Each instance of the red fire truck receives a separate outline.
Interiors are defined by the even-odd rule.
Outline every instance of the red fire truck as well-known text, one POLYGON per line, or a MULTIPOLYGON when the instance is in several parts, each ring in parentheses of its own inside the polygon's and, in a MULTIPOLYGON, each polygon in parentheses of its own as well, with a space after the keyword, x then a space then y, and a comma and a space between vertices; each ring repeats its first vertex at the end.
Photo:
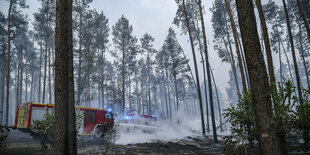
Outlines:
MULTIPOLYGON (((16 114, 15 118, 14 127, 23 131, 31 131, 31 127, 34 120, 42 120, 45 113, 52 112, 54 108, 54 104, 46 104, 27 102, 29 103, 24 103, 16 107, 16 114)), ((76 107, 76 113, 78 113, 83 116, 82 119, 82 124, 78 132, 80 136, 81 135, 91 135, 99 124, 105 122, 112 123, 112 127, 114 125, 114 121, 113 114, 109 110, 93 108, 83 107, 76 107)))

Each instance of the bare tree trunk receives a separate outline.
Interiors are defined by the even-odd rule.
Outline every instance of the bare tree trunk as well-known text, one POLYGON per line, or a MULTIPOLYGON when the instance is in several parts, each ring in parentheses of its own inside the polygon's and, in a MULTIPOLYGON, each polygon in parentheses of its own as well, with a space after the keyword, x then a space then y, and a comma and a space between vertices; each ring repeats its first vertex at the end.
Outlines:
POLYGON ((122 48, 122 106, 123 114, 125 114, 125 50, 123 46, 122 48))
POLYGON ((147 69, 148 71, 147 72, 148 76, 147 74, 148 78, 147 77, 148 81, 148 114, 152 113, 151 112, 151 92, 150 88, 151 90, 150 86, 151 88, 150 83, 150 63, 149 50, 147 50, 147 69))
POLYGON ((69 142, 68 123, 68 113, 69 103, 68 105, 69 97, 69 91, 68 87, 72 84, 69 84, 68 79, 71 74, 69 76, 68 68, 69 62, 69 35, 68 24, 69 26, 68 9, 68 1, 63 1, 57 0, 56 5, 56 13, 55 46, 55 92, 54 90, 55 98, 55 119, 54 142, 55 140, 54 147, 54 154, 60 155, 61 154, 70 154, 68 146, 69 142))
POLYGON ((234 57, 231 44, 230 37, 229 33, 228 28, 227 22, 225 22, 226 29, 226 33, 229 47, 230 56, 230 60, 231 66, 234 76, 234 78, 236 86, 237 91, 237 95, 241 94, 240 93, 238 78, 236 69, 234 57))
POLYGON ((170 98, 171 100, 170 93, 169 78, 167 70, 166 71, 166 76, 168 84, 167 83, 168 96, 169 110, 169 114, 170 122, 171 124, 172 116, 172 112, 171 103, 170 98))
POLYGON ((167 95, 166 82, 164 73, 163 71, 163 75, 164 81, 163 79, 164 87, 165 101, 166 109, 167 117, 166 115, 167 119, 170 119, 169 114, 169 110, 168 106, 167 95))
POLYGON ((79 49, 78 64, 78 70, 77 85, 78 89, 77 87, 77 105, 81 105, 80 100, 81 102, 81 77, 82 61, 82 30, 81 32, 82 26, 81 27, 82 23, 82 13, 78 14, 80 15, 79 20, 80 20, 79 23, 79 49))
POLYGON ((28 74, 28 70, 27 63, 26 61, 25 67, 26 71, 25 72, 25 96, 24 101, 28 101, 28 78, 27 80, 28 74))
POLYGON ((271 50, 269 38, 268 31, 265 19, 263 12, 262 6, 261 4, 261 0, 256 0, 256 6, 257 6, 260 19, 260 21, 263 33, 265 47, 266 49, 266 53, 268 66, 269 78, 270 78, 271 92, 273 96, 274 97, 275 97, 277 89, 276 86, 276 79, 274 73, 273 62, 271 50))
POLYGON ((233 15, 231 11, 230 5, 228 0, 225 0, 225 5, 230 19, 231 27, 233 32, 233 36, 235 45, 236 51, 237 54, 239 67, 242 81, 243 89, 244 92, 247 92, 246 82, 245 78, 245 74, 242 61, 241 54, 240 52, 238 39, 236 26, 234 20, 233 15))
MULTIPOLYGON (((41 37, 40 44, 40 53, 39 60, 40 58, 39 63, 39 67, 40 65, 39 70, 39 79, 38 84, 39 82, 38 95, 38 102, 41 102, 41 80, 42 72, 41 74, 42 70, 42 62, 43 50, 42 46, 43 42, 42 44, 42 39, 41 37)), ((42 31, 41 34, 42 36, 42 31)))
POLYGON ((300 48, 301 56, 305 71, 306 78, 307 84, 308 87, 306 88, 310 88, 308 71, 307 64, 305 59, 304 48, 303 50, 302 35, 301 26, 300 22, 298 23, 299 27, 299 38, 300 48))
MULTIPOLYGON (((194 84, 196 89, 198 89, 197 86, 197 85, 194 79, 193 73, 190 66, 188 62, 187 61, 187 65, 190 71, 192 80, 194 84)), ((185 59, 186 57, 183 49, 182 52, 185 59)))
POLYGON ((179 109, 179 102, 178 93, 177 82, 176 71, 174 71, 173 75, 174 79, 175 93, 176 100, 177 106, 177 112, 179 109))
MULTIPOLYGON (((42 103, 45 103, 46 86, 47 70, 47 61, 48 55, 50 51, 49 50, 50 43, 49 38, 49 34, 48 30, 46 30, 47 32, 45 44, 45 53, 44 58, 45 56, 44 65, 44 70, 43 85, 43 94, 42 103)), ((47 1, 47 5, 46 20, 47 18, 46 22, 48 26, 49 29, 49 18, 48 20, 49 16, 49 0, 47 1)))
POLYGON ((13 2, 14 1, 10 0, 10 3, 8 13, 8 55, 7 60, 8 58, 7 65, 8 63, 7 67, 7 71, 6 84, 6 118, 5 125, 8 126, 9 124, 9 101, 10 85, 10 72, 11 64, 10 66, 11 60, 11 11, 13 3, 13 2))
POLYGON ((217 133, 215 121, 214 108, 213 104, 212 87, 210 71, 210 66, 208 56, 208 51, 206 37, 206 32, 204 23, 204 19, 203 15, 202 8, 201 0, 198 0, 199 11, 201 23, 202 30, 203 36, 204 49, 206 64, 207 75, 208 79, 209 95, 210 106, 211 114, 212 124, 213 134, 214 142, 217 143, 217 133))
POLYGON ((34 89, 33 91, 34 85, 34 71, 33 62, 30 63, 32 63, 31 68, 31 82, 30 86, 31 84, 30 93, 30 101, 32 102, 33 101, 33 97, 34 89))
POLYGON ((288 13, 285 0, 282 0, 286 19, 287 28, 290 42, 292 55, 293 59, 294 66, 296 77, 297 86, 299 101, 301 105, 303 104, 302 93, 301 88, 302 90, 302 86, 300 82, 299 70, 298 69, 297 60, 296 58, 294 45, 293 38, 292 34, 291 29, 288 13))
POLYGON ((5 108, 4 110, 5 100, 5 84, 7 71, 7 67, 6 64, 7 66, 6 55, 6 48, 4 40, 4 38, 2 43, 3 45, 3 53, 2 62, 4 63, 3 67, 3 71, 1 75, 1 88, 0 86, 1 92, 0 90, 1 99, 0 97, 1 108, 2 114, 1 112, 0 116, 2 116, 0 120, 0 123, 3 124, 4 124, 5 112, 4 114, 5 108))
POLYGON ((193 55, 195 71, 196 75, 197 88, 199 101, 201 117, 202 131, 203 135, 205 135, 205 131, 204 118, 203 109, 201 93, 200 87, 199 76, 197 64, 195 53, 194 43, 193 42, 192 35, 190 27, 189 20, 187 16, 187 11, 185 5, 185 0, 183 0, 183 10, 185 18, 188 31, 190 41, 191 45, 192 55, 193 55))
POLYGON ((223 125, 222 121, 222 117, 220 104, 218 92, 214 76, 211 66, 210 65, 210 69, 212 77, 213 82, 215 89, 217 100, 218 105, 218 109, 220 121, 220 127, 221 131, 224 131, 222 125, 223 125))
POLYGON ((243 65, 245 73, 246 80, 247 84, 247 88, 250 88, 250 85, 248 72, 246 64, 246 62, 243 49, 242 46, 242 42, 241 42, 238 34, 238 39, 237 37, 239 44, 239 46, 240 50, 243 63, 243 65))
POLYGON ((68 151, 70 155, 76 155, 77 153, 77 143, 76 136, 77 138, 76 127, 76 120, 75 116, 76 116, 75 108, 74 81, 74 76, 73 49, 73 41, 72 22, 72 10, 73 0, 69 0, 67 1, 68 5, 68 9, 67 13, 68 21, 68 60, 67 59, 68 65, 68 128, 68 147, 69 151, 68 151))
POLYGON ((298 11, 303 20, 307 33, 308 39, 310 44, 310 31, 309 24, 304 13, 303 12, 302 8, 301 7, 300 0, 296 0, 298 8, 298 11))
MULTIPOLYGON (((206 108, 207 122, 206 126, 207 125, 206 129, 208 133, 210 132, 209 119, 209 111, 207 92, 207 84, 206 75, 205 62, 203 56, 203 48, 201 43, 200 32, 201 31, 198 31, 199 39, 198 37, 198 42, 201 56, 203 69, 204 85, 205 98, 206 108)), ((198 19, 196 19, 197 21, 196 20, 197 24, 197 29, 199 29, 198 23, 198 19)), ((183 52, 184 54, 184 51, 183 52)))
POLYGON ((51 83, 51 58, 50 45, 48 48, 48 73, 49 79, 48 83, 49 91, 49 104, 52 104, 52 98, 51 83))
POLYGON ((260 152, 261 155, 279 154, 278 146, 275 133, 271 99, 270 90, 268 82, 268 78, 260 45, 255 16, 254 11, 253 0, 236 0, 237 11, 238 13, 238 17, 245 54, 250 78, 252 102, 253 106, 256 124, 258 131, 258 137, 260 152))

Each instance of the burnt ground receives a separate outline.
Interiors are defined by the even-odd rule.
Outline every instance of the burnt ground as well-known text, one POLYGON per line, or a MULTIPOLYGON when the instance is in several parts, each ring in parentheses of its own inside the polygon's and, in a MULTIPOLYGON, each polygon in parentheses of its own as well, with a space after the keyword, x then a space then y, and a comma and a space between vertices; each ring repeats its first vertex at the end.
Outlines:
MULTIPOLYGON (((223 154, 223 145, 221 142, 217 143, 215 143, 210 139, 207 137, 187 137, 180 140, 171 141, 167 142, 160 141, 147 143, 142 143, 123 145, 116 145, 112 148, 110 150, 109 149, 107 154, 195 154, 204 155, 202 154, 210 155, 214 155, 223 154)), ((104 146, 92 146, 94 147, 90 147, 79 149, 79 154, 83 155, 92 154, 104 154, 106 150, 104 146)))
MULTIPOLYGON (((214 143, 210 138, 212 137, 187 137, 180 140, 168 141, 159 141, 146 143, 142 143, 123 145, 116 145, 110 146, 106 152, 106 147, 102 145, 80 145, 78 150, 78 154, 82 155, 95 154, 153 154, 211 154, 222 154, 223 147, 223 143, 214 143)), ((16 130, 10 133, 8 141, 8 147, 5 152, 0 150, 0 155, 32 155, 36 154, 41 155, 53 155, 53 150, 51 146, 47 147, 49 148, 42 153, 40 142, 33 139, 30 135, 24 134, 16 130)))
MULTIPOLYGON (((115 145, 108 147, 106 147, 103 145, 92 144, 88 142, 83 144, 79 144, 78 154, 82 155, 95 154, 115 154, 119 155, 126 154, 136 154, 140 155, 149 154, 195 154, 204 155, 202 154, 210 155, 214 155, 223 154, 223 142, 214 143, 211 136, 206 137, 186 137, 182 139, 170 141, 157 141, 142 143, 122 145, 115 145), (108 150, 105 148, 109 148, 108 150)), ((28 134, 24 134, 17 130, 10 131, 8 142, 8 147, 6 151, 0 150, 0 155, 53 155, 53 148, 49 145, 48 149, 43 152, 41 149, 40 142, 35 140, 28 134)), ((294 146, 297 146, 297 143, 290 147, 293 149, 289 149, 289 155, 297 155, 310 154, 310 152, 297 151, 299 150, 294 146)))

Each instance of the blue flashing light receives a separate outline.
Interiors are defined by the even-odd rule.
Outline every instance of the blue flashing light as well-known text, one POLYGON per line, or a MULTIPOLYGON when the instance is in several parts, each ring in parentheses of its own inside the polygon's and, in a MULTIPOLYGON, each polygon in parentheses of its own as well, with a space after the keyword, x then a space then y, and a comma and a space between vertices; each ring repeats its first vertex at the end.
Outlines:
POLYGON ((130 119, 130 117, 128 116, 124 116, 125 121, 126 120, 130 119))
POLYGON ((110 108, 109 107, 108 112, 111 112, 113 110, 110 108))
POLYGON ((154 114, 151 116, 155 118, 155 114, 154 114))

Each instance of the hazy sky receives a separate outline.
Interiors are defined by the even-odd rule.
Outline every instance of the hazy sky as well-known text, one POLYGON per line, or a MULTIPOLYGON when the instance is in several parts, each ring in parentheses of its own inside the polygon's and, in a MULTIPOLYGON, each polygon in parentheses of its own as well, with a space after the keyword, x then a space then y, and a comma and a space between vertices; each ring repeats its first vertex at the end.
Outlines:
MULTIPOLYGON (((173 19, 175 15, 177 8, 174 0, 94 0, 90 5, 90 9, 95 9, 99 12, 102 11, 109 19, 109 23, 110 27, 115 24, 118 19, 123 15, 128 19, 130 23, 133 27, 133 33, 137 38, 141 38, 145 32, 151 34, 155 38, 154 47, 158 50, 160 49, 166 36, 168 32, 169 27, 173 27, 178 34, 178 39, 181 45, 187 56, 190 60, 190 63, 193 73, 194 71, 191 51, 190 48, 190 44, 188 41, 188 35, 180 35, 180 30, 172 24, 173 19)), ((211 21, 211 13, 209 9, 212 5, 212 0, 203 0, 203 4, 206 12, 205 16, 205 21, 207 33, 207 39, 209 43, 208 47, 211 67, 214 68, 214 74, 217 85, 219 87, 225 98, 227 98, 226 91, 226 87, 228 87, 228 81, 229 79, 228 72, 230 68, 230 65, 226 63, 222 63, 213 49, 213 43, 212 45, 213 35, 211 21)), ((28 0, 27 3, 29 5, 29 9, 25 9, 24 12, 29 16, 30 26, 33 20, 33 13, 37 11, 40 6, 40 2, 36 0, 28 0)), ((6 14, 8 10, 8 5, 7 1, 0 0, 0 10, 6 14)), ((199 65, 200 80, 201 82, 203 78, 202 71, 202 65, 199 65)), ((200 55, 197 50, 197 60, 201 61, 200 55)), ((263 0, 264 4, 267 0, 263 0)))

